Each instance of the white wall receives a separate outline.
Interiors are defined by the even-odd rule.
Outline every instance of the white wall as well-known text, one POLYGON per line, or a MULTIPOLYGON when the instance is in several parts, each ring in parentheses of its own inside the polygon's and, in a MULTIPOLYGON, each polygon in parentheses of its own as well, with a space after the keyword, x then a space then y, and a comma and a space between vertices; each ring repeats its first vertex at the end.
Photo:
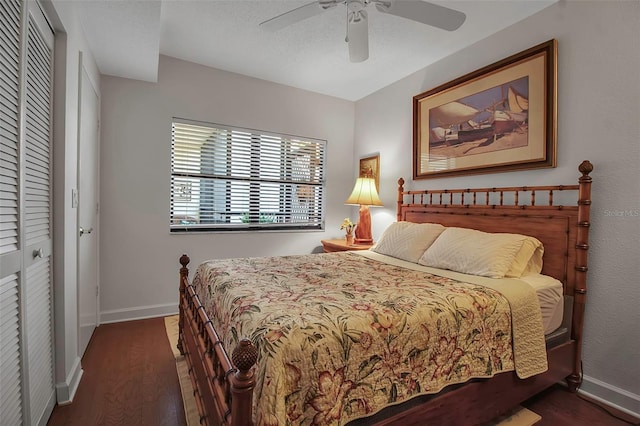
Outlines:
POLYGON ((320 239, 340 236, 339 223, 352 210, 343 203, 353 187, 353 138, 354 106, 351 102, 206 67, 161 55, 158 84, 106 76, 102 76, 101 189, 100 269, 101 273, 101 320, 105 322, 177 312, 179 256, 184 252, 192 255, 192 267, 209 258, 279 255, 311 252, 320 245, 320 239), (177 117, 328 140, 327 171, 326 232, 235 233, 214 233, 195 235, 169 235, 170 146, 172 117, 177 117))
POLYGON ((80 57, 82 52, 84 66, 95 85, 99 87, 100 75, 76 15, 76 11, 70 2, 55 0, 46 0, 42 3, 55 30, 54 113, 53 151, 54 211, 54 245, 53 258, 55 341, 55 376, 58 404, 70 402, 78 386, 82 372, 78 348, 77 273, 77 210, 72 208, 71 199, 72 189, 77 188, 78 116, 78 102, 80 57))
POLYGON ((579 176, 577 166, 584 158, 594 163, 588 291, 585 321, 583 354, 585 381, 583 390, 640 415, 640 309, 638 242, 640 238, 640 101, 640 1, 607 2, 565 1, 556 4, 531 17, 363 99, 356 103, 355 150, 356 158, 372 152, 381 152, 381 196, 387 208, 372 211, 374 238, 395 218, 396 182, 401 175, 407 182, 406 187, 413 189, 465 188, 472 186, 490 186, 576 183, 579 176), (434 87, 552 38, 558 39, 558 168, 552 169, 412 181, 412 97, 434 87), (631 216, 614 216, 615 212, 631 212, 631 216))

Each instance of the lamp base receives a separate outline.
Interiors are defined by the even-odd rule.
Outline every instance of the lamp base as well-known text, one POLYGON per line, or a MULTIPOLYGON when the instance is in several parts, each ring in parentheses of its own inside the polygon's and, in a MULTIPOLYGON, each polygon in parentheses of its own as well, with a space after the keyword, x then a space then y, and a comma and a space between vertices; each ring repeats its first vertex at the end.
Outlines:
POLYGON ((359 221, 356 227, 355 232, 355 244, 372 244, 373 242, 371 230, 371 219, 369 210, 369 206, 365 205, 361 205, 359 211, 359 221))

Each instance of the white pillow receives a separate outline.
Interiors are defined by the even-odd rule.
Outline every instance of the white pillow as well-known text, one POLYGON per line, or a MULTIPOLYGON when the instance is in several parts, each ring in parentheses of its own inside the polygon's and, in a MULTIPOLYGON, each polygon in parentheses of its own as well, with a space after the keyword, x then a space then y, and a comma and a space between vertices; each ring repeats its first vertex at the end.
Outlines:
MULTIPOLYGON (((502 278, 509 272, 514 260, 524 245, 531 237, 517 234, 499 233, 487 233, 471 229, 450 227, 445 230, 420 258, 418 262, 426 266, 452 270, 458 272, 494 278, 502 278)), ((519 266, 513 273, 521 273, 519 266)))
POLYGON ((507 277, 520 277, 524 275, 535 274, 541 273, 543 264, 543 258, 544 249, 542 243, 535 238, 526 236, 522 246, 518 253, 517 253, 509 270, 505 275, 507 277))
POLYGON ((444 231, 445 227, 439 224, 431 223, 415 223, 402 221, 392 223, 384 232, 375 246, 371 248, 372 251, 411 262, 416 263, 421 256, 425 251, 437 238, 444 231))

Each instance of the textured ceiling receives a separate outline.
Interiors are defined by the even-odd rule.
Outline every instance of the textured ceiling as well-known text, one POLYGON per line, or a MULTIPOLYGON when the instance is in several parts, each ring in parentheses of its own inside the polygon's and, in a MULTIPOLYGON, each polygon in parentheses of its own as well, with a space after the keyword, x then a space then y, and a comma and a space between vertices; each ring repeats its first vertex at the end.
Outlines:
POLYGON ((295 0, 81 0, 73 0, 100 70, 104 74, 156 82, 159 53, 216 68, 354 101, 362 98, 467 46, 523 19, 554 3, 557 0, 478 0, 468 1, 448 0, 432 2, 466 13, 467 19, 458 30, 450 32, 391 15, 379 13, 372 4, 367 7, 369 18, 369 59, 360 63, 350 63, 346 41, 346 6, 340 5, 318 15, 271 33, 259 28, 259 23, 310 2, 295 0))

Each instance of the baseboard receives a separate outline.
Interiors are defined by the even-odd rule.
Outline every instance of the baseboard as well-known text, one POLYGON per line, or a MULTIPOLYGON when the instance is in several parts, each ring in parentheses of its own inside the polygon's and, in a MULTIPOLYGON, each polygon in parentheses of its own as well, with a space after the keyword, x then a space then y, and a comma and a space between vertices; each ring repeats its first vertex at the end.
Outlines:
POLYGON ((178 314, 178 307, 177 303, 171 303, 173 304, 155 305, 115 310, 105 311, 100 313, 100 323, 102 324, 119 322, 135 320, 173 315, 178 314))
POLYGON ((67 376, 64 382, 56 384, 56 397, 58 405, 66 405, 72 402, 79 385, 83 372, 81 365, 80 358, 77 357, 71 370, 67 376))
POLYGON ((640 396, 585 375, 580 388, 579 393, 617 409, 625 413, 640 419, 640 396))
POLYGON ((56 402, 56 397, 57 392, 52 391, 49 399, 41 416, 35 424, 39 426, 46 426, 55 406, 56 402))

